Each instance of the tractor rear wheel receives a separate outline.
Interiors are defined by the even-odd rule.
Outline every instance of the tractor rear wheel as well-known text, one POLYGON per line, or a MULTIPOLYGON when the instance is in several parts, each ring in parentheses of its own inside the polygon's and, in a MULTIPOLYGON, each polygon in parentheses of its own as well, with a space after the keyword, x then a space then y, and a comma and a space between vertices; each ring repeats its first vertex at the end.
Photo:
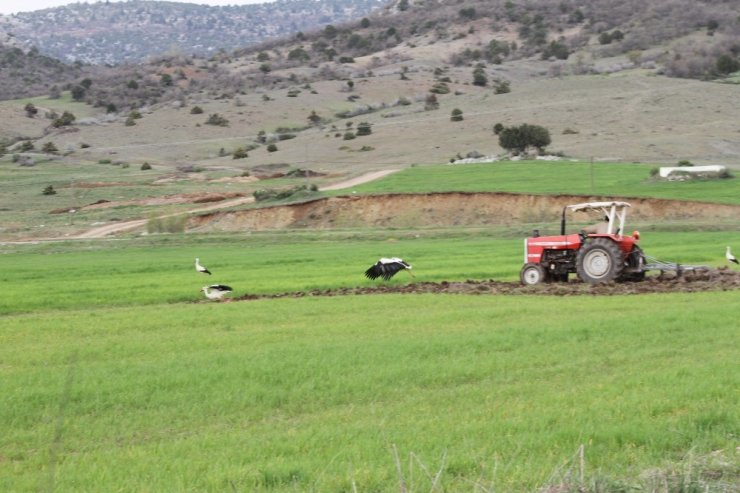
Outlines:
POLYGON ((621 274, 624 267, 624 259, 621 251, 618 245, 610 239, 602 238, 597 238, 592 241, 585 244, 578 252, 576 259, 576 268, 578 276, 585 282, 592 283, 608 282, 618 278, 621 274))
POLYGON ((547 278, 547 273, 541 264, 533 263, 526 263, 520 271, 520 279, 522 284, 527 285, 534 285, 546 282, 547 278))

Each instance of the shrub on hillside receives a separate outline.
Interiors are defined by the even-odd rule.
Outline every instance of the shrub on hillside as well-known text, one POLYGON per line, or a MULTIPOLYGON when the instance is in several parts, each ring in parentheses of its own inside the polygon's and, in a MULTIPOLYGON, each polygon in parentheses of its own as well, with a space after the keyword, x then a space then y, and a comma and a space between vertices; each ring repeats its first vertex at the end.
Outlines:
POLYGON ((505 94, 511 92, 511 84, 508 80, 504 79, 493 79, 493 92, 496 94, 505 94))
POLYGON ((27 117, 32 118, 38 113, 38 109, 36 108, 34 104, 29 102, 25 105, 24 109, 27 117))
POLYGON ((42 147, 42 152, 50 154, 53 154, 58 152, 58 148, 56 146, 53 142, 50 141, 45 143, 42 147))
POLYGON ((255 201, 259 202, 271 200, 282 200, 292 198, 296 198, 307 195, 318 190, 318 188, 314 183, 310 187, 302 185, 281 189, 263 189, 254 191, 253 194, 255 201))
POLYGON ((438 99, 435 94, 430 94, 426 96, 425 101, 425 110, 429 111, 438 109, 439 108, 439 104, 438 99))
POLYGON ((540 153, 544 152, 544 148, 551 143, 549 131, 545 128, 538 125, 523 124, 518 126, 504 127, 499 134, 499 145, 503 148, 511 152, 518 153, 526 153, 529 147, 535 147, 540 153))
POLYGON ((214 113, 209 116, 205 123, 209 125, 220 126, 225 127, 229 125, 229 120, 217 113, 214 113))
POLYGON ((363 136, 370 135, 372 132, 372 126, 370 123, 366 122, 362 122, 358 124, 357 129, 356 135, 359 136, 363 136))
POLYGON ((309 121, 311 125, 317 125, 321 123, 321 118, 314 109, 313 109, 307 118, 309 121))
POLYGON ((568 47, 563 43, 555 41, 551 41, 549 45, 543 50, 542 55, 542 59, 545 60, 552 58, 563 60, 567 59, 570 53, 568 47))
POLYGON ((303 47, 298 47, 288 52, 288 60, 295 61, 301 63, 310 60, 310 56, 303 47))
POLYGON ((29 152, 35 149, 33 142, 29 140, 25 140, 27 141, 23 141, 19 147, 19 152, 29 152))
POLYGON ((448 94, 450 91, 449 86, 444 82, 438 82, 433 85, 429 92, 436 94, 448 94))
POLYGON ((241 159, 246 158, 248 157, 248 153, 245 148, 241 147, 238 147, 232 154, 232 158, 235 159, 241 159))
POLYGON ((484 87, 488 84, 488 79, 482 66, 478 65, 473 71, 473 85, 484 87))
POLYGON ((157 217, 153 215, 148 220, 146 226, 147 231, 149 234, 160 233, 180 233, 184 232, 187 221, 187 215, 180 215, 165 217, 157 217))
POLYGON ((52 123, 52 127, 58 128, 71 125, 76 119, 75 115, 65 110, 61 116, 61 117, 55 119, 52 123))

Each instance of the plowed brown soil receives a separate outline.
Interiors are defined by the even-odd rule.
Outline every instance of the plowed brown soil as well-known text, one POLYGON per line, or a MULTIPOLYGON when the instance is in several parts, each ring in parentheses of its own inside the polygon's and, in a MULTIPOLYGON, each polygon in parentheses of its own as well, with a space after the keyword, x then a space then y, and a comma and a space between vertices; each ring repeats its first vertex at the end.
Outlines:
POLYGON ((290 292, 275 294, 245 294, 226 301, 241 301, 282 298, 294 298, 314 296, 342 296, 398 293, 409 294, 434 293, 480 295, 539 295, 562 296, 584 295, 601 296, 639 294, 740 290, 740 272, 720 268, 688 272, 678 276, 673 273, 646 277, 646 281, 638 282, 590 284, 575 281, 528 286, 524 286, 517 282, 504 282, 493 280, 479 280, 428 282, 416 282, 402 285, 386 284, 370 287, 350 287, 333 289, 290 292))

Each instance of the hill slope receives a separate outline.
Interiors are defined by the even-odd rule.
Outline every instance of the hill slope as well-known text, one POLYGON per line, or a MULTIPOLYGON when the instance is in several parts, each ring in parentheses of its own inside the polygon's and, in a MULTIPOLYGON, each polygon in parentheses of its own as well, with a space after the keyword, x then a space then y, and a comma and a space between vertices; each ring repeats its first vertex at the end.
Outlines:
POLYGON ((11 17, 0 18, 0 29, 13 33, 17 40, 26 47, 37 46, 41 52, 67 62, 79 61, 94 64, 113 64, 142 61, 152 56, 174 51, 189 54, 208 55, 241 47, 323 25, 359 18, 381 5, 377 0, 283 0, 276 2, 250 5, 217 7, 187 3, 135 0, 124 2, 74 3, 66 6, 16 14, 11 17))
MULTIPOLYGON (((0 162, 8 177, 34 186, 13 199, 12 210, 24 200, 33 202, 49 183, 60 190, 53 209, 75 207, 100 200, 145 199, 164 195, 207 192, 252 194, 256 189, 317 185, 375 171, 450 161, 473 155, 492 160, 506 155, 493 130, 495 125, 537 124, 548 129, 553 140, 547 151, 571 159, 619 162, 721 164, 740 167, 740 141, 737 123, 740 106, 737 84, 666 77, 668 65, 657 55, 691 40, 712 42, 733 37, 732 26, 715 26, 711 37, 706 24, 637 53, 620 54, 615 43, 603 44, 588 11, 571 21, 572 6, 601 4, 594 0, 564 4, 569 8, 535 22, 536 10, 524 11, 512 20, 478 2, 399 3, 357 22, 332 26, 206 59, 171 55, 136 65, 95 69, 97 73, 76 80, 59 100, 40 96, 29 101, 40 111, 32 116, 24 109, 29 100, 0 102, 0 145, 6 145, 9 154, 0 162), (546 45, 529 44, 523 19, 549 26, 546 45), (543 55, 552 44, 568 44, 584 38, 581 49, 572 44, 565 59, 543 55), (300 173, 290 180, 255 183, 243 181, 278 177, 292 171, 300 173), (65 111, 75 118, 59 122, 65 111), (145 164, 155 171, 138 171, 145 164)), ((142 219, 149 211, 117 212, 118 219, 142 219)), ((640 31, 620 23, 624 43, 640 31)), ((707 1, 708 12, 720 13, 724 5, 707 1)), ((531 1, 520 5, 534 9, 546 4, 531 1)), ((638 22, 634 16, 626 16, 624 22, 638 22)))

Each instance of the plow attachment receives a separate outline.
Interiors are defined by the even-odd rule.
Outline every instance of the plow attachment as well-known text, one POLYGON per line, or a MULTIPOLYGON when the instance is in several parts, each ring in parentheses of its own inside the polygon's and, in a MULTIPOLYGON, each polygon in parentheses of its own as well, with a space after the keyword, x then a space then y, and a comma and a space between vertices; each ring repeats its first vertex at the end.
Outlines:
POLYGON ((653 270, 657 270, 662 272, 676 272, 677 276, 679 276, 684 272, 707 271, 711 269, 707 266, 701 265, 686 265, 673 262, 665 262, 649 256, 645 256, 645 262, 642 267, 642 271, 645 272, 653 270))

